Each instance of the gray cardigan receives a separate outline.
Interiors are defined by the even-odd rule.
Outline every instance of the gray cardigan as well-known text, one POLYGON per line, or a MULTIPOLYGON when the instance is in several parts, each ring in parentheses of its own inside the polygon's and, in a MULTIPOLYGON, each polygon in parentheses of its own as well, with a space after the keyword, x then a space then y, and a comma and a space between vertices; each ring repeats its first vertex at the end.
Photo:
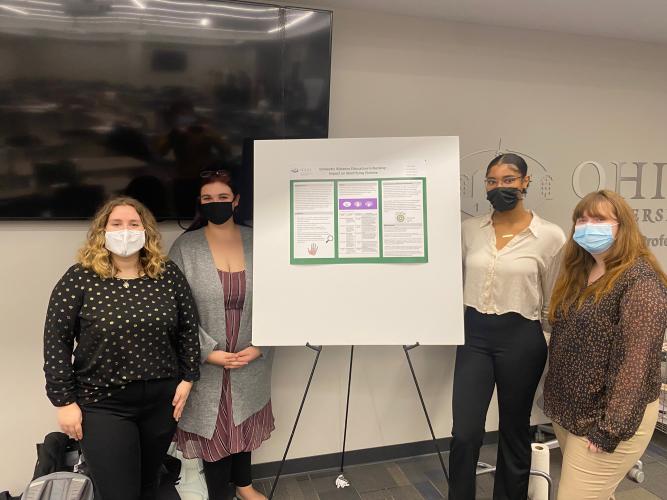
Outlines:
MULTIPOLYGON (((212 350, 224 350, 226 343, 226 325, 223 290, 203 228, 180 235, 171 248, 169 256, 183 272, 192 290, 200 320, 199 332, 201 348, 201 373, 199 381, 195 382, 178 425, 182 429, 210 439, 213 435, 218 414, 223 378, 223 367, 204 362, 212 350)), ((238 425, 263 408, 270 399, 273 348, 262 347, 263 355, 243 368, 230 370, 234 424, 238 425)), ((246 292, 239 330, 237 352, 251 345, 252 287, 252 229, 240 225, 244 249, 246 270, 246 292)))

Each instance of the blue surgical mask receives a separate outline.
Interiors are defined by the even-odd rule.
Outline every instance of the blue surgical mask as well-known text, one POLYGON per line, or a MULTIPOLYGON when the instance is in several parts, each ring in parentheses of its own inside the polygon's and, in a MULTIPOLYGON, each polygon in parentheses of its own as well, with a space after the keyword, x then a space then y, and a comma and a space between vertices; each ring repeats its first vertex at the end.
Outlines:
POLYGON ((614 244, 614 236, 611 227, 618 224, 604 223, 600 224, 583 224, 575 226, 575 230, 573 238, 575 242, 581 246, 585 250, 591 254, 599 254, 608 250, 614 244))

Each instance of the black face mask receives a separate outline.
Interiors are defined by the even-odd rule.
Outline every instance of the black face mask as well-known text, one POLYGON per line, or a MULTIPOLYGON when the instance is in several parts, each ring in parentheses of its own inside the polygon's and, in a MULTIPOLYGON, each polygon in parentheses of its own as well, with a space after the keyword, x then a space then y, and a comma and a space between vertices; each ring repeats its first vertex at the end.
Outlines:
POLYGON ((231 218, 233 214, 232 202, 212 202, 208 203, 200 204, 200 213, 206 220, 214 224, 219 225, 223 224, 231 218))
POLYGON ((511 210, 516 206, 520 198, 521 190, 517 188, 495 188, 487 192, 487 200, 490 201, 494 209, 500 212, 511 210))

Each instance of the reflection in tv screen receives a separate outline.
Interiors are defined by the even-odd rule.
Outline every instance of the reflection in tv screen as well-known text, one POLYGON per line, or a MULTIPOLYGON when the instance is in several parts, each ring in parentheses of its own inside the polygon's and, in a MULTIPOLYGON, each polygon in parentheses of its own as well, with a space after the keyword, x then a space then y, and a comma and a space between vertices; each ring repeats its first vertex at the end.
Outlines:
POLYGON ((230 169, 237 178, 242 199, 240 219, 252 219, 252 144, 254 139, 327 137, 328 127, 331 47, 331 12, 250 3, 174 0, 4 0, 0 18, 0 219, 80 219, 90 217, 104 200, 119 194, 130 195, 145 203, 159 219, 189 219, 194 213, 201 171, 230 169))

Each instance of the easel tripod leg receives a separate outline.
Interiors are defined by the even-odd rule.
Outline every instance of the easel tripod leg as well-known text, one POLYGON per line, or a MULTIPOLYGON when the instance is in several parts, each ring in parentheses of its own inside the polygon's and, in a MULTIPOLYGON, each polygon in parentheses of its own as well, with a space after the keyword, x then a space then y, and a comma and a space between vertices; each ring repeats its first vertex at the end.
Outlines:
POLYGON ((346 440, 348 423, 350 400, 351 386, 354 352, 354 346, 351 346, 350 351, 350 357, 348 378, 348 382, 345 417, 343 443, 342 448, 340 469, 340 473, 335 482, 337 488, 344 488, 349 486, 349 481, 344 476, 345 453, 346 447, 346 440))
POLYGON ((268 499, 271 500, 273 497, 279 480, 294 436, 298 425, 299 421, 310 387, 318 362, 322 350, 322 346, 313 346, 309 344, 306 344, 307 347, 317 352, 304 393, 288 442, 277 473, 272 486, 268 499))
POLYGON ((403 347, 408 363, 420 400, 424 414, 426 418, 434 446, 438 456, 447 484, 449 484, 449 475, 446 468, 433 428, 425 403, 418 381, 410 356, 409 351, 419 346, 419 342, 410 346, 405 345, 403 347))
POLYGON ((350 358, 348 380, 346 407, 345 420, 344 427, 343 446, 342 450, 341 459, 340 472, 343 473, 344 469, 345 452, 346 444, 347 429, 348 425, 349 407, 350 400, 351 384, 353 363, 354 351, 354 346, 351 346, 350 353, 350 358))

